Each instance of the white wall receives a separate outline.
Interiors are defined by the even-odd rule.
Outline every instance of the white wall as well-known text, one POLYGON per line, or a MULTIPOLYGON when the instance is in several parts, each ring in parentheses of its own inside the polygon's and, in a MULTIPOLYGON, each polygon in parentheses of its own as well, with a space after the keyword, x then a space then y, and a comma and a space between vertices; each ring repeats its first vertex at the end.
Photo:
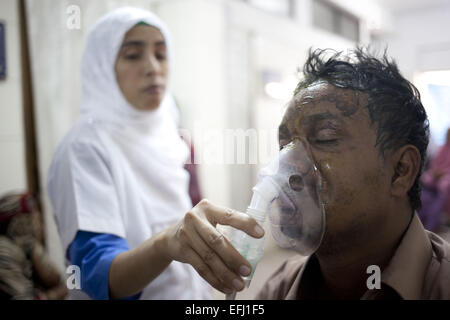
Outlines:
MULTIPOLYGON (((450 3, 446 2, 428 7, 418 9, 400 10, 393 13, 392 18, 392 27, 390 31, 377 39, 376 46, 383 47, 387 45, 389 55, 395 59, 403 75, 417 86, 421 93, 422 102, 429 116, 431 134, 428 154, 432 155, 439 147, 437 143, 442 139, 444 134, 440 136, 434 136, 440 132, 436 129, 440 124, 432 121, 436 115, 436 107, 428 92, 427 83, 423 84, 424 77, 419 75, 423 72, 441 70, 450 70, 450 36, 448 32, 450 29, 450 3)), ((440 108, 447 107, 447 112, 439 111, 438 116, 442 115, 448 119, 440 119, 442 124, 450 122, 450 106, 440 106, 440 108)))
POLYGON ((182 127, 190 131, 196 148, 195 152, 200 162, 199 173, 199 178, 204 197, 221 205, 231 206, 228 173, 220 158, 221 135, 227 126, 228 101, 226 79, 226 63, 225 20, 223 8, 217 1, 193 0, 180 1, 173 1, 161 1, 155 7, 155 11, 167 24, 173 37, 175 56, 171 82, 172 90, 181 110, 181 117, 182 127))
POLYGON ((392 30, 392 19, 391 12, 382 6, 380 6, 377 0, 328 0, 332 3, 342 8, 348 12, 360 18, 360 42, 363 44, 370 44, 371 41, 370 36, 370 32, 380 33, 381 32, 387 32, 392 30))
POLYGON ((0 20, 5 24, 6 52, 7 74, 6 80, 0 80, 0 148, 1 152, 0 161, 0 194, 11 191, 17 191, 22 192, 27 189, 25 159, 25 138, 23 117, 22 94, 22 81, 20 55, 20 39, 19 20, 18 1, 14 0, 2 0, 0 3, 0 20))
POLYGON ((389 54, 395 58, 402 72, 409 80, 413 80, 414 73, 418 72, 434 70, 450 69, 450 36, 448 32, 450 29, 450 4, 438 6, 417 10, 399 11, 393 14, 392 21, 392 28, 390 33, 385 35, 379 40, 379 44, 388 44, 389 50, 389 54))

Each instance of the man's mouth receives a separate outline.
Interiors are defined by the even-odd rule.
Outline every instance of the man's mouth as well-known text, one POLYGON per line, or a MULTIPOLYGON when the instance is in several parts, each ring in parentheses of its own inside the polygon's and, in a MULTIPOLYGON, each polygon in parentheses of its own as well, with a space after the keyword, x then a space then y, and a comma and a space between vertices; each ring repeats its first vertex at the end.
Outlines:
POLYGON ((281 232, 286 236, 293 239, 301 239, 303 232, 303 230, 297 226, 289 226, 281 225, 280 228, 281 232))

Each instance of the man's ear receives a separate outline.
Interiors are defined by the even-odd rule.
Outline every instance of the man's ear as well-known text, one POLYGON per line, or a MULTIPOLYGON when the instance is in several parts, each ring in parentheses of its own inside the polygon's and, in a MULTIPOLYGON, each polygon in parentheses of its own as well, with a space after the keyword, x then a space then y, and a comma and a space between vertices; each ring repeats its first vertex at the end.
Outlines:
POLYGON ((416 147, 410 144, 403 146, 392 153, 392 163, 394 167, 393 170, 394 173, 392 178, 391 187, 391 195, 395 197, 401 197, 406 195, 413 185, 416 178, 419 172, 421 162, 421 158, 420 153, 416 147))

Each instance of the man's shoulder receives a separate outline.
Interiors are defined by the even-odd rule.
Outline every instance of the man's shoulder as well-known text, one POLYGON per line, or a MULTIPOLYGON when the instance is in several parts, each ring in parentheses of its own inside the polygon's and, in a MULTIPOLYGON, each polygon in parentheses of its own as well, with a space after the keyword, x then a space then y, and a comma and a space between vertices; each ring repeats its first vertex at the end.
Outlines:
POLYGON ((450 262, 450 243, 438 235, 432 232, 428 231, 427 232, 428 236, 432 245, 433 255, 433 259, 434 259, 440 263, 446 263, 450 262))
POLYGON ((257 294, 256 299, 263 300, 280 300, 285 299, 288 293, 301 272, 308 258, 309 257, 299 256, 298 255, 283 262, 279 268, 271 275, 259 293, 257 294))
POLYGON ((430 299, 450 299, 450 243, 434 233, 427 231, 428 236, 432 245, 432 256, 428 271, 427 277, 430 281, 430 286, 428 291, 430 299))

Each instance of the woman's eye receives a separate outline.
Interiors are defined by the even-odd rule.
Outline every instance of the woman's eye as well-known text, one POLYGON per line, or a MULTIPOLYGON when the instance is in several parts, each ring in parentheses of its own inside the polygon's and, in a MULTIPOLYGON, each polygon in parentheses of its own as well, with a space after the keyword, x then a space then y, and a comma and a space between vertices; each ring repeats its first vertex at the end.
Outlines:
POLYGON ((166 54, 158 53, 157 55, 156 53, 156 57, 158 60, 162 60, 161 61, 166 59, 166 54))
POLYGON ((140 54, 127 54, 126 56, 125 54, 125 59, 130 60, 136 60, 140 58, 140 54))

